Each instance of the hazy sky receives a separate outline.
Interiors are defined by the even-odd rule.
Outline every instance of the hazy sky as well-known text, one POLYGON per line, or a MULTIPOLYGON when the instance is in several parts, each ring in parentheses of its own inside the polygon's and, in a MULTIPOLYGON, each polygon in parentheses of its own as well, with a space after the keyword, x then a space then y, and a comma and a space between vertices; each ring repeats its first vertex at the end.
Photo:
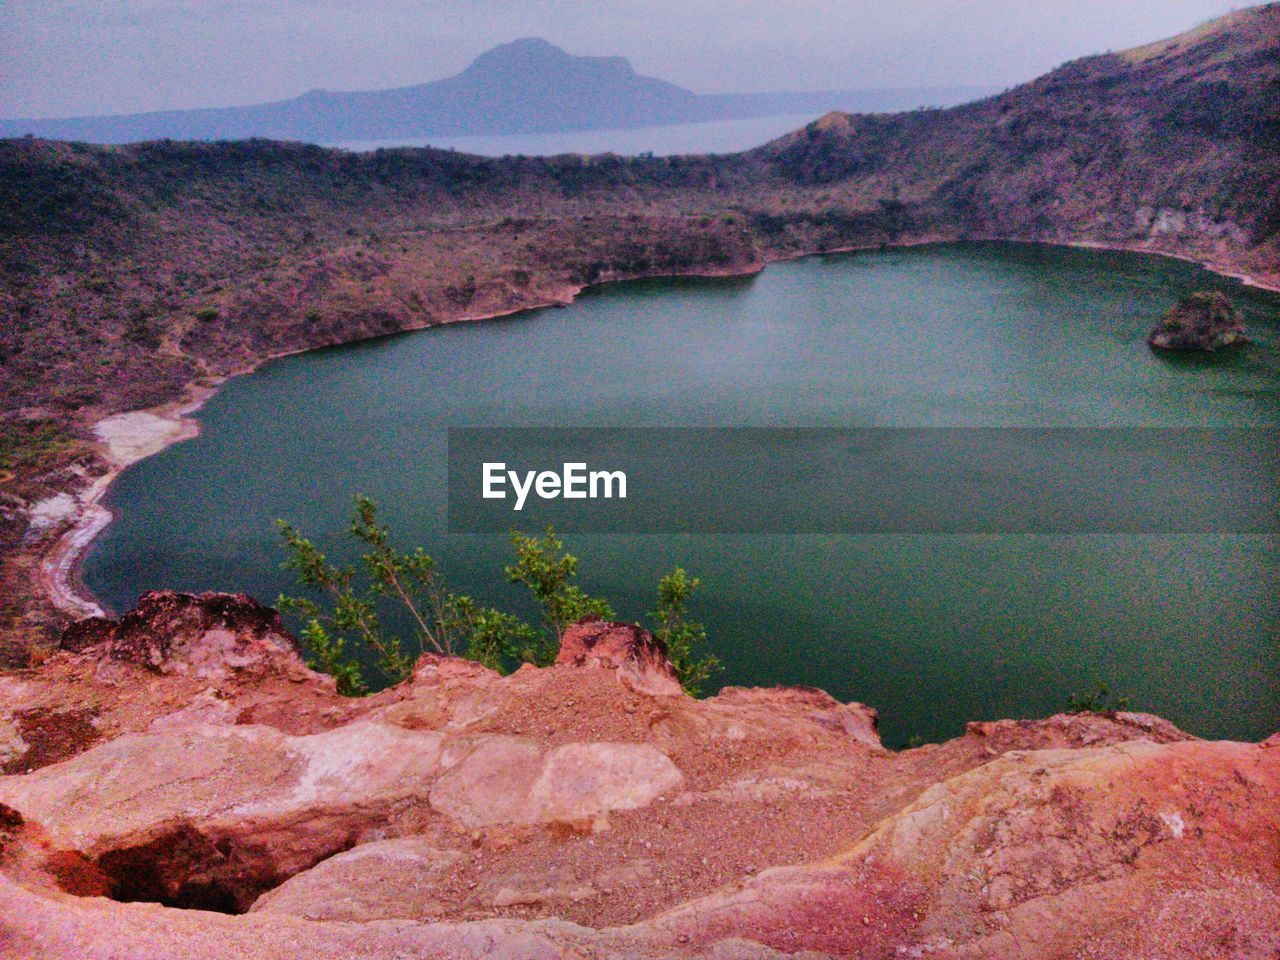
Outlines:
POLYGON ((579 54, 628 56, 640 72, 671 80, 700 92, 979 84, 1010 85, 1033 77, 1071 58, 1162 38, 1241 5, 1223 0, 417 0, 0 0, 0 117, 52 116, 251 103, 286 98, 314 88, 368 89, 417 83, 455 73, 486 48, 522 36, 538 35, 579 54))

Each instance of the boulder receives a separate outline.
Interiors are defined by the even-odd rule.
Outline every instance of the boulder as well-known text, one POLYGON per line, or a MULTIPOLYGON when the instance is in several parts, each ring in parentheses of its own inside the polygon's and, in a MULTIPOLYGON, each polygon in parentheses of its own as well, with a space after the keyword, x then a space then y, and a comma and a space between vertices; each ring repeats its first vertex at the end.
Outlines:
POLYGON ((1225 294, 1217 291, 1204 291, 1194 293, 1184 298, 1164 316, 1149 336, 1148 343, 1155 350, 1214 352, 1220 349, 1248 344, 1249 340, 1246 334, 1243 313, 1225 294))
POLYGON ((1280 761, 1255 744, 1186 742, 1128 742, 1097 748, 1014 752, 934 785, 837 856, 815 864, 767 870, 737 889, 718 891, 667 912, 648 929, 677 951, 681 944, 707 945, 733 933, 780 950, 844 957, 1031 958, 1084 957, 1113 960, 1138 956, 1269 958, 1280 945, 1280 863, 1273 855, 1280 841, 1275 802, 1280 793, 1280 761), (1116 946, 1118 936, 1141 947, 1116 946), (1161 925, 1151 929, 1146 920, 1157 915, 1161 925))
POLYGON ((680 790, 684 777, 669 758, 653 746, 633 743, 569 743, 554 748, 547 755, 530 791, 531 806, 541 822, 571 822, 595 819, 616 810, 633 810, 646 806, 659 797, 680 790))
POLYGON ((609 812, 637 809, 681 788, 683 776, 667 756, 651 745, 626 743, 569 743, 546 752, 533 741, 511 737, 484 737, 464 758, 439 778, 429 795, 432 807, 468 827, 482 827, 500 824, 603 823, 609 812))
POLYGON ((64 896, 51 897, 24 887, 0 872, 0 956, 6 960, 297 960, 429 960, 583 960, 586 954, 566 945, 588 932, 572 925, 548 921, 493 920, 469 923, 422 923, 415 920, 387 921, 366 924, 317 921, 267 912, 236 916, 193 910, 174 910, 143 903, 118 903, 100 898, 75 900, 64 896))
POLYGON ((441 848, 423 837, 406 837, 397 839, 371 842, 331 857, 262 896, 252 905, 251 912, 289 915, 318 920, 366 921, 372 919, 430 919, 432 912, 443 912, 435 886, 464 856, 460 852, 441 848))
POLYGON ((1141 740, 1163 744, 1194 739, 1168 721, 1154 715, 1123 711, 1101 713, 1087 712, 1058 714, 1048 718, 1035 720, 1019 720, 979 721, 967 723, 966 734, 971 737, 981 738, 989 749, 1003 753, 1012 750, 1033 750, 1099 746, 1141 740))
POLYGON ((584 620, 569 627, 564 633, 556 662, 556 666, 599 666, 616 670, 619 681, 635 690, 653 695, 681 696, 682 690, 663 643, 638 625, 598 620, 584 620))
POLYGON ((844 734, 874 749, 883 749, 878 730, 880 716, 874 708, 858 703, 843 704, 824 691, 807 686, 780 686, 769 688, 724 687, 712 702, 718 704, 759 707, 780 715, 797 715, 826 729, 844 734))
POLYGON ((60 642, 60 649, 76 653, 100 647, 109 641, 115 632, 117 621, 101 616, 91 616, 74 621, 64 629, 60 642))
POLYGON ((124 735, 68 760, 22 776, 0 777, 0 802, 42 827, 50 851, 84 858, 104 872, 117 900, 147 900, 233 912, 247 908, 258 894, 327 856, 395 828, 398 818, 412 820, 417 798, 424 797, 439 768, 441 735, 361 721, 320 734, 291 737, 264 726, 209 726, 174 732, 124 735))

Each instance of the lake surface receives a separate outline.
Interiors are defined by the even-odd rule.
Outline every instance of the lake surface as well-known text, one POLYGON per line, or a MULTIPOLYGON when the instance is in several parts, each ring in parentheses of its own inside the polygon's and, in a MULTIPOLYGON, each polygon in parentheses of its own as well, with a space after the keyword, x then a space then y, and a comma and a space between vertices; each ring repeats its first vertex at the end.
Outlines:
MULTIPOLYGON (((509 549, 503 536, 445 534, 445 428, 452 426, 1275 426, 1280 424, 1280 300, 1173 260, 1027 245, 969 244, 815 258, 773 265, 755 279, 645 281, 592 289, 567 309, 534 311, 509 320, 459 325, 286 358, 227 384, 200 414, 203 434, 125 471, 107 497, 118 518, 93 548, 83 571, 88 587, 117 611, 150 588, 245 590, 269 601, 288 586, 271 522, 286 517, 337 555, 352 493, 373 495, 395 531, 441 558, 454 587, 515 610, 519 598, 501 580, 509 549), (1208 361, 1153 356, 1144 343, 1154 319, 1182 294, 1205 286, 1225 289, 1246 309, 1254 347, 1208 361)), ((1271 535, 1081 535, 574 535, 568 546, 581 557, 586 589, 609 597, 625 619, 644 616, 658 576, 678 561, 704 581, 697 608, 726 667, 718 681, 739 684, 807 683, 879 708, 886 744, 956 735, 966 720, 1047 715, 1104 680, 1113 691, 1201 736, 1260 739, 1280 728, 1280 537, 1271 535)))

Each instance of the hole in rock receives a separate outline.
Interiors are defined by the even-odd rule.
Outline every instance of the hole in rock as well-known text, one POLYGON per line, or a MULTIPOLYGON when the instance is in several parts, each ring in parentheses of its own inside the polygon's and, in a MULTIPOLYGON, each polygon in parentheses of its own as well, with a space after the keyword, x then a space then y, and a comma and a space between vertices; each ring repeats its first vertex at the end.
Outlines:
MULTIPOLYGON (((97 866, 107 881, 110 898, 122 902, 152 902, 175 908, 203 910, 232 914, 243 914, 261 894, 277 886, 297 871, 283 872, 276 865, 266 845, 240 842, 223 837, 212 839, 189 825, 185 825, 145 845, 107 852, 98 858, 97 866)), ((339 851, 324 851, 323 857, 339 851)), ((322 858, 318 855, 308 866, 322 858)))

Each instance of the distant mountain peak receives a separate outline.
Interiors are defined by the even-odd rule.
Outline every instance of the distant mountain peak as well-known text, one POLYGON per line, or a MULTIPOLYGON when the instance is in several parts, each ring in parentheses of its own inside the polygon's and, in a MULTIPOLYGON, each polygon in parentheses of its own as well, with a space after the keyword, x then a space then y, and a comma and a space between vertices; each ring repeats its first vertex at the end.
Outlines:
POLYGON ((565 57, 572 56, 562 48, 541 37, 529 36, 516 39, 505 44, 499 44, 487 52, 493 52, 498 50, 517 51, 540 52, 565 57))
POLYGON ((574 56, 562 48, 543 38, 533 36, 520 38, 494 46, 478 56, 477 60, 492 57, 504 58, 521 57, 533 57, 554 60, 570 59, 574 56))
POLYGON ((494 73, 504 75, 566 70, 580 68, 634 76, 635 72, 628 59, 620 56, 594 57, 575 55, 540 37, 524 37, 494 47, 479 55, 460 76, 494 73))
POLYGON ((534 37, 526 37, 492 47, 476 57, 468 68, 468 72, 496 64, 525 63, 543 65, 556 65, 577 59, 572 54, 542 38, 534 37))

